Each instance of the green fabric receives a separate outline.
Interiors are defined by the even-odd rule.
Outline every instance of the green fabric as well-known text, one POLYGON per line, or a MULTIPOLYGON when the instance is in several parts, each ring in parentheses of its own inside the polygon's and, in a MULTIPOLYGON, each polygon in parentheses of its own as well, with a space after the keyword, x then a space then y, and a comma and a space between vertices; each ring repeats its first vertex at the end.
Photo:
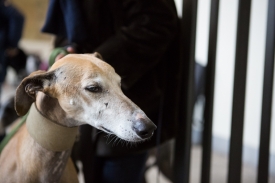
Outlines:
POLYGON ((61 47, 57 48, 55 48, 52 52, 49 59, 49 67, 51 67, 55 61, 56 57, 60 54, 62 54, 67 55, 68 53, 65 48, 61 47))
POLYGON ((2 141, 0 144, 0 155, 2 151, 7 144, 10 140, 20 128, 25 122, 28 115, 28 113, 24 116, 23 116, 21 120, 13 130, 7 135, 6 136, 2 141))

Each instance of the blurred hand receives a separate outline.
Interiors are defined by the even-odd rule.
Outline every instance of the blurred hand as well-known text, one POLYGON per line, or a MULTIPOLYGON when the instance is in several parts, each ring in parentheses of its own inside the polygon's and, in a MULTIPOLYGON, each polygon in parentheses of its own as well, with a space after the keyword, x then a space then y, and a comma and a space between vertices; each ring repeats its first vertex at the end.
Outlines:
MULTIPOLYGON (((69 46, 66 48, 66 49, 68 53, 75 53, 75 49, 73 47, 69 46)), ((66 55, 62 54, 60 54, 56 56, 55 61, 57 61, 66 55)))

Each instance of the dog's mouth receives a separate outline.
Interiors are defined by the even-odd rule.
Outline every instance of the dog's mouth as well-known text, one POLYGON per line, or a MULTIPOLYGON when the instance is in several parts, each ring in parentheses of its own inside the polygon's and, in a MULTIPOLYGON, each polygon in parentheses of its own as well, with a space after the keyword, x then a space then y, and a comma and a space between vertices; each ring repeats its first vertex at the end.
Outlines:
POLYGON ((132 139, 120 137, 120 136, 116 134, 112 131, 111 131, 104 127, 100 126, 100 128, 99 129, 108 134, 113 134, 117 136, 119 138, 129 142, 140 142, 144 141, 148 139, 151 139, 149 138, 144 139, 138 138, 132 139))
POLYGON ((107 133, 113 133, 113 132, 103 127, 101 127, 102 130, 107 133))

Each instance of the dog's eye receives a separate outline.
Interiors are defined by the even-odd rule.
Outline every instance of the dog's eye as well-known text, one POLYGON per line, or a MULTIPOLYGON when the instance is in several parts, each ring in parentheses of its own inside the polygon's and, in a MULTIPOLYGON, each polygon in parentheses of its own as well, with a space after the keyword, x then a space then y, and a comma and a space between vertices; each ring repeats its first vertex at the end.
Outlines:
POLYGON ((88 90, 90 92, 95 92, 93 93, 100 92, 102 91, 101 87, 97 86, 89 86, 84 89, 88 90))

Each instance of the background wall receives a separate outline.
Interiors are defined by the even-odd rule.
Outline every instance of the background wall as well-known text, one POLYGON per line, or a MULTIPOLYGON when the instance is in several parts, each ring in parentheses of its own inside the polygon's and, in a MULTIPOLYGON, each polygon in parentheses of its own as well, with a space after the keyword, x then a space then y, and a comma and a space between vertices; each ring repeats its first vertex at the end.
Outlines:
POLYGON ((27 0, 26 0, 12 0, 11 2, 24 14, 25 18, 25 23, 24 27, 23 38, 26 39, 47 40, 51 38, 51 36, 44 34, 41 33, 40 30, 43 25, 45 18, 48 5, 48 1, 27 0))
POLYGON ((53 36, 43 33, 40 31, 44 23, 48 6, 48 1, 26 0, 10 0, 11 3, 15 6, 21 11, 25 18, 23 33, 23 34, 19 43, 19 46, 28 54, 32 54, 39 55, 44 62, 48 62, 48 59, 52 49, 52 44, 53 36))

